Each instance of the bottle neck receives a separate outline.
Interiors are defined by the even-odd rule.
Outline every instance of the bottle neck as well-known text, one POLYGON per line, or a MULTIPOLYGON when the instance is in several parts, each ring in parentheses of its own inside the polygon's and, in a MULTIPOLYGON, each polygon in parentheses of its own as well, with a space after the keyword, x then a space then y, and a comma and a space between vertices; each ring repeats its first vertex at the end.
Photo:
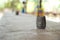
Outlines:
POLYGON ((42 0, 40 0, 39 5, 40 3, 40 8, 42 8, 42 0))

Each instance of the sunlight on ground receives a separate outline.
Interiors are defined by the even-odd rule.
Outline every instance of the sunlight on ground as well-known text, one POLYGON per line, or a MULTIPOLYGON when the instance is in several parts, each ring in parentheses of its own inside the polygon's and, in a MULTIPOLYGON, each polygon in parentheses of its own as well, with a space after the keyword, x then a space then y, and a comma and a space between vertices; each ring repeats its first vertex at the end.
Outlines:
POLYGON ((3 16, 3 12, 0 12, 0 20, 1 20, 3 16))
POLYGON ((58 23, 60 22, 60 18, 58 17, 55 18, 51 17, 47 17, 46 15, 46 20, 58 23))

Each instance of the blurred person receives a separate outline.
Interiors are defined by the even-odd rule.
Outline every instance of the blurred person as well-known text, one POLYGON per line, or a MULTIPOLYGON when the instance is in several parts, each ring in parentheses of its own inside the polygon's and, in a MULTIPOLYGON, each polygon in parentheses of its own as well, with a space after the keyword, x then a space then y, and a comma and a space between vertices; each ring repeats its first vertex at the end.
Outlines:
POLYGON ((16 15, 20 15, 19 14, 22 8, 22 5, 19 3, 17 3, 16 8, 16 15))
POLYGON ((26 8, 26 2, 24 0, 23 3, 22 13, 25 13, 26 11, 25 12, 26 8))

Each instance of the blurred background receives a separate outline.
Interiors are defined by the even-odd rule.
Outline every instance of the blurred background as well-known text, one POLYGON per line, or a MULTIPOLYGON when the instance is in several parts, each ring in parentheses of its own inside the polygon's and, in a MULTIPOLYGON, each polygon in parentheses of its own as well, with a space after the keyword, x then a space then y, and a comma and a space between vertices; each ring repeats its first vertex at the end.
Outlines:
MULTIPOLYGON (((7 11, 10 10, 14 11, 19 10, 21 13, 24 8, 24 12, 28 14, 31 14, 36 16, 37 14, 37 8, 39 4, 39 0, 0 0, 0 13, 1 13, 7 10, 7 11)), ((43 10, 44 8, 44 12, 45 14, 47 19, 50 20, 48 19, 49 17, 51 21, 53 19, 55 19, 53 20, 57 19, 59 23, 60 21, 59 22, 60 18, 60 0, 43 0, 42 4, 43 10), (51 18, 52 18, 52 19, 51 19, 51 18)))

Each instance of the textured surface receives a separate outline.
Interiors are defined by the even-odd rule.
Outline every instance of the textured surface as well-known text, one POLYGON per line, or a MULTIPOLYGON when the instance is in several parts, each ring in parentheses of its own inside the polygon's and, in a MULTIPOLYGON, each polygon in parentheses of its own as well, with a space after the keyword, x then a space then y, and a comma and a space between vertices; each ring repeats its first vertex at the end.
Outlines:
POLYGON ((47 26, 45 30, 39 29, 36 28, 36 17, 32 15, 25 14, 21 14, 17 16, 17 15, 14 14, 16 13, 8 12, 7 13, 5 12, 1 20, 0 21, 0 40, 60 40, 60 24, 59 26, 60 23, 58 23, 47 21, 47 26))

